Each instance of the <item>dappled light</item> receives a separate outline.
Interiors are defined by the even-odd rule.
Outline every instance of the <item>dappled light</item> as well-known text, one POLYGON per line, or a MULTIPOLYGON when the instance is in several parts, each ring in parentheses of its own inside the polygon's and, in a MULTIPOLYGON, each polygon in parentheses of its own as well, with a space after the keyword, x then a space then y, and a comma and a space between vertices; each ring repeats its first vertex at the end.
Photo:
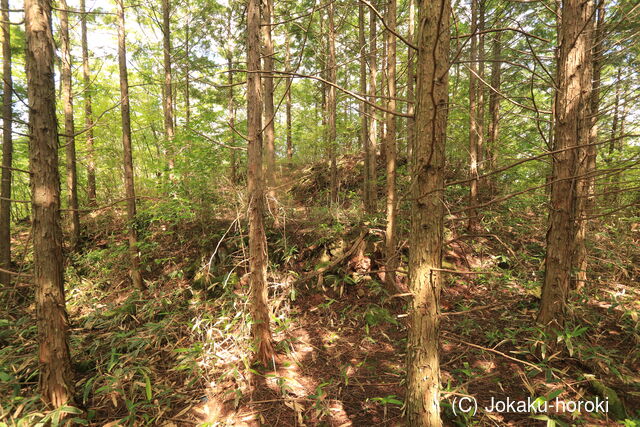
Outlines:
POLYGON ((2 49, 2 129, 0 173, 0 427, 141 426, 176 427, 259 427, 640 426, 640 8, 635 0, 560 0, 556 2, 491 0, 358 0, 351 2, 312 0, 0 0, 0 42, 2 49))

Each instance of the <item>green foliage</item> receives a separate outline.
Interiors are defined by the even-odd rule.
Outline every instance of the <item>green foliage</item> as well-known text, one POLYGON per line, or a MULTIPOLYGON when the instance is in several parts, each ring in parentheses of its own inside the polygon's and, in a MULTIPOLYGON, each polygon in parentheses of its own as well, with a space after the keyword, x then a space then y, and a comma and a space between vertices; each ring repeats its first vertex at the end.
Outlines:
POLYGON ((366 323, 369 327, 377 326, 377 325, 385 323, 389 323, 397 326, 398 322, 395 317, 391 315, 387 309, 375 304, 369 304, 364 313, 364 319, 366 323))

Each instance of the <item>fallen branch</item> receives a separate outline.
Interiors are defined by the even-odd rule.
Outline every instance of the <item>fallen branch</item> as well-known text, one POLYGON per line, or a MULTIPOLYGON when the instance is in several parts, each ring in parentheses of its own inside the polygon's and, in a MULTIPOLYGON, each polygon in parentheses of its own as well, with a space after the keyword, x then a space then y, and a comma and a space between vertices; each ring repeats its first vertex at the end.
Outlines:
POLYGON ((451 273, 458 274, 487 274, 496 275, 500 275, 503 274, 499 272, 485 271, 472 271, 456 270, 448 269, 436 268, 432 268, 431 271, 435 271, 451 273))
POLYGON ((502 303, 497 303, 495 304, 487 305, 475 307, 468 310, 461 311, 455 312, 445 312, 441 313, 441 316, 450 316, 466 314, 472 312, 479 311, 499 306, 502 303))
POLYGON ((30 278, 34 276, 31 274, 24 273, 20 272, 16 272, 9 270, 5 270, 7 269, 0 268, 0 272, 7 274, 16 276, 21 277, 25 277, 30 278))
POLYGON ((354 254, 364 239, 368 232, 367 230, 361 232, 359 236, 349 250, 347 251, 341 256, 337 258, 328 265, 310 273, 300 278, 294 282, 294 285, 302 284, 310 280, 322 275, 327 272, 330 271, 346 259, 354 254))
POLYGON ((462 344, 479 349, 490 352, 494 353, 508 359, 531 367, 535 369, 540 372, 544 370, 533 363, 515 358, 497 350, 485 347, 475 344, 467 342, 447 332, 443 332, 443 335, 446 335, 447 338, 462 344))

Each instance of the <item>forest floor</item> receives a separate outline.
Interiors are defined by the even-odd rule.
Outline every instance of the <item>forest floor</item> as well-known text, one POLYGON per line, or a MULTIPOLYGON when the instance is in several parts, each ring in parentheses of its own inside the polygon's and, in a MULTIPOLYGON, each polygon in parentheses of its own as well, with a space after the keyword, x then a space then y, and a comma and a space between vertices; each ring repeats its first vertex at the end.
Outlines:
MULTIPOLYGON (((246 280, 246 230, 242 222, 242 196, 221 198, 215 206, 178 200, 144 204, 140 210, 141 249, 148 290, 142 294, 129 288, 124 212, 111 207, 83 217, 86 231, 82 250, 68 256, 66 275, 72 351, 77 383, 77 410, 67 408, 73 422, 91 425, 226 426, 401 426, 403 417, 407 301, 385 288, 382 269, 382 218, 362 218, 358 198, 357 157, 341 161, 342 190, 347 196, 338 209, 323 208, 323 165, 314 165, 294 175, 278 191, 278 202, 271 202, 268 235, 270 251, 270 302, 274 315, 272 324, 278 355, 270 367, 255 367, 251 362, 246 280)), ((474 272, 447 275, 442 294, 441 360, 445 425, 539 426, 544 425, 596 425, 640 425, 640 261, 638 225, 610 218, 596 225, 592 235, 590 283, 571 300, 568 327, 561 332, 563 352, 538 357, 542 335, 535 324, 543 268, 545 220, 530 204, 513 203, 485 212, 484 231, 469 237, 454 218, 449 218, 445 259, 446 269, 474 272), (487 411, 492 399, 586 401, 609 396, 609 412, 500 413, 487 411), (476 397, 479 410, 474 416, 455 411, 455 403, 466 396, 476 397)), ((35 392, 37 384, 35 309, 30 285, 20 282, 14 289, 3 289, 0 311, 0 419, 9 425, 32 425, 45 414, 35 392)), ((24 269, 30 265, 28 224, 24 224, 13 240, 24 269)), ((401 217, 402 236, 401 258, 406 262, 408 217, 401 217)), ((398 288, 406 287, 406 275, 400 271, 398 288)))

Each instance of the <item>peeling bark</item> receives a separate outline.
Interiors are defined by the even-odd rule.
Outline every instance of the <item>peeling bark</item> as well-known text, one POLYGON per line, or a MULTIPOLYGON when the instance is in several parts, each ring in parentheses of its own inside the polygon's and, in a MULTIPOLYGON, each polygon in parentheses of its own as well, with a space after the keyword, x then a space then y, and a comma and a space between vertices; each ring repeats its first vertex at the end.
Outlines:
POLYGON ((260 75, 260 9, 259 0, 248 0, 247 15, 247 106, 248 144, 248 178, 247 176, 249 215, 249 255, 250 277, 250 307, 252 319, 251 331, 254 342, 255 356, 260 363, 267 365, 272 359, 274 355, 270 325, 269 309, 267 299, 267 245, 264 227, 264 206, 265 202, 262 166, 262 91, 260 75))
POLYGON ((537 320, 547 331, 550 346, 555 342, 555 335, 564 328, 566 304, 570 288, 576 230, 576 202, 580 159, 584 154, 584 147, 579 147, 589 141, 591 122, 592 63, 591 56, 591 44, 593 0, 564 0, 562 4, 560 32, 560 45, 558 58, 555 118, 555 150, 563 150, 553 155, 553 171, 550 206, 549 227, 547 234, 547 250, 545 262, 545 274, 540 307, 537 320))
POLYGON ((410 309, 407 348, 407 375, 406 420, 408 426, 422 426, 437 427, 442 425, 440 414, 440 370, 438 353, 440 320, 440 296, 444 217, 443 194, 447 114, 448 110, 448 82, 450 31, 449 24, 451 9, 449 0, 432 1, 418 0, 417 77, 416 106, 416 131, 412 167, 412 200, 411 235, 409 265, 409 285, 413 298, 410 309))
POLYGON ((25 18, 27 49, 26 54, 26 67, 29 105, 30 109, 29 120, 30 133, 29 156, 31 180, 33 223, 33 264, 39 351, 39 383, 41 396, 45 402, 55 408, 65 405, 73 400, 73 377, 68 340, 68 320, 65 304, 62 245, 62 234, 60 222, 60 187, 58 167, 58 140, 55 104, 54 67, 54 43, 51 26, 51 0, 25 0, 25 18))

